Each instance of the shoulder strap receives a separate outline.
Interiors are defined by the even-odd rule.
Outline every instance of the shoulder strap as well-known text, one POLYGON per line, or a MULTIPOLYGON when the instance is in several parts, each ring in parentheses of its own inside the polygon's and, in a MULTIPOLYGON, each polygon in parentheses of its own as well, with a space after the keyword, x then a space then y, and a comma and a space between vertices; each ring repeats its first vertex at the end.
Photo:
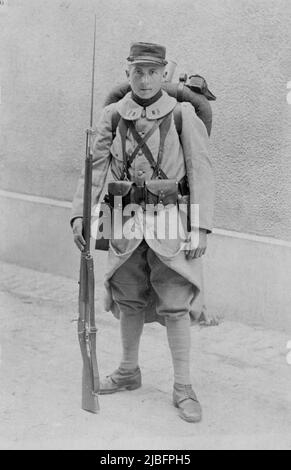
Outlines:
MULTIPOLYGON (((128 156, 126 153, 125 145, 127 132, 128 129, 132 123, 130 123, 122 118, 117 110, 112 115, 112 129, 113 139, 116 135, 117 128, 118 126, 120 132, 122 145, 123 163, 123 172, 122 179, 126 178, 127 169, 128 165, 128 156)), ((159 150, 158 159, 154 173, 155 177, 160 172, 163 178, 167 179, 166 175, 162 171, 160 167, 162 159, 165 139, 169 130, 170 124, 170 117, 171 113, 170 112, 166 119, 162 119, 160 123, 160 146, 159 150)), ((182 130, 182 117, 181 104, 177 103, 173 111, 174 120, 176 129, 179 136, 180 137, 182 130)), ((145 142, 142 143, 147 151, 145 142)), ((141 147, 141 143, 138 145, 141 147)))
POLYGON ((161 134, 163 133, 162 128, 165 121, 168 116, 166 117, 155 121, 152 127, 146 135, 142 138, 136 130, 135 126, 132 120, 130 123, 130 128, 133 136, 137 143, 137 147, 131 156, 127 161, 129 166, 131 165, 137 154, 140 149, 142 149, 144 155, 148 161, 153 170, 153 174, 152 179, 159 176, 164 179, 168 179, 164 172, 160 168, 160 163, 161 155, 160 157, 161 144, 158 157, 157 162, 156 162, 148 146, 147 145, 147 141, 152 134, 159 128, 161 134))
POLYGON ((179 136, 180 137, 182 130, 182 117, 181 104, 178 102, 175 107, 173 111, 175 125, 177 132, 179 136))
POLYGON ((152 177, 153 179, 158 178, 168 179, 168 178, 164 173, 161 168, 161 164, 163 159, 164 149, 165 140, 169 131, 171 123, 172 118, 171 117, 172 113, 170 113, 164 117, 161 121, 160 128, 159 126, 160 132, 160 142, 158 154, 156 167, 154 173, 152 177))
POLYGON ((112 129, 113 139, 116 135, 116 133, 119 122, 121 117, 118 111, 116 110, 115 110, 112 115, 112 122, 111 120, 112 125, 112 129))
MULTIPOLYGON (((127 163, 128 159, 128 156, 126 152, 126 138, 129 126, 130 126, 130 121, 128 121, 124 119, 119 115, 119 120, 117 124, 119 131, 121 139, 122 150, 123 160, 123 173, 121 179, 123 180, 127 178, 128 178, 128 167, 127 163)), ((116 128, 115 130, 115 135, 116 133, 116 128)))

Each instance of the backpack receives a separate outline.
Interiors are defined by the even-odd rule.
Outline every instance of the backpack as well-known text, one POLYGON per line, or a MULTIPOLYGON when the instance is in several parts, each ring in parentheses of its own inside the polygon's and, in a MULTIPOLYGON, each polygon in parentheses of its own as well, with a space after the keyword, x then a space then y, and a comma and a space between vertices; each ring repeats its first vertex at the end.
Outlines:
MULTIPOLYGON (((171 96, 177 99, 178 102, 190 102, 194 108, 197 115, 203 122, 207 130, 209 137, 211 133, 212 119, 212 110, 208 101, 215 101, 216 97, 211 92, 208 88, 206 80, 201 75, 190 75, 188 84, 186 73, 179 76, 179 83, 164 82, 161 88, 171 96)), ((124 97, 131 89, 130 85, 126 82, 113 88, 107 96, 104 103, 105 106, 118 101, 124 97)), ((181 133, 182 125, 181 108, 178 104, 173 112, 176 128, 179 135, 181 133)), ((117 113, 112 116, 112 125, 113 133, 115 133, 121 116, 117 113)))

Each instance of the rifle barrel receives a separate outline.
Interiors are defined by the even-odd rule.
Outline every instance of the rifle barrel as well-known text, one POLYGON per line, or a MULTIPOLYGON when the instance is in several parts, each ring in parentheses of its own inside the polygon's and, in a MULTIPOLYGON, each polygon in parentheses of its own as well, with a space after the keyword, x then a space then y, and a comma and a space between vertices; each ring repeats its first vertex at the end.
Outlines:
POLYGON ((94 107, 94 94, 95 72, 96 41, 96 30, 97 18, 95 13, 94 24, 94 36, 93 47, 92 70, 91 93, 90 125, 90 127, 87 131, 86 140, 86 158, 85 163, 84 186, 83 215, 83 227, 84 237, 86 244, 86 250, 90 251, 91 223, 91 214, 92 172, 92 154, 91 150, 92 132, 93 121, 94 107))

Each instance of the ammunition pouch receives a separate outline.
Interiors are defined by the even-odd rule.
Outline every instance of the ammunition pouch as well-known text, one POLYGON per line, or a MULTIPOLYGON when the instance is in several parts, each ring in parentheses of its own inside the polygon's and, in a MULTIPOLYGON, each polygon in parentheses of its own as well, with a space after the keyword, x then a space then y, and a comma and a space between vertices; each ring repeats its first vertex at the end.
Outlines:
MULTIPOLYGON (((122 181, 113 181, 108 183, 108 193, 105 197, 103 203, 110 207, 110 211, 114 208, 123 210, 128 204, 149 205, 164 205, 162 206, 181 204, 186 205, 188 214, 188 227, 190 226, 189 215, 189 205, 190 203, 188 181, 186 176, 179 182, 173 179, 157 179, 148 181, 142 186, 138 186, 133 182, 121 180, 122 181), (119 197, 118 204, 116 207, 116 197, 119 197)), ((95 249, 106 251, 109 249, 109 240, 102 238, 96 240, 95 249)), ((100 214, 102 216, 102 210, 100 214)))
POLYGON ((157 179, 148 181, 142 186, 138 186, 134 183, 129 181, 113 181, 108 184, 108 194, 107 199, 111 208, 114 208, 115 197, 120 197, 121 199, 120 204, 122 209, 129 204, 149 204, 154 205, 161 204, 165 206, 172 204, 177 204, 180 195, 184 196, 189 195, 189 190, 187 178, 185 177, 179 182, 173 179, 157 179))
POLYGON ((165 180, 152 180, 145 183, 145 200, 146 204, 156 205, 161 204, 165 206, 170 205, 176 205, 178 201, 178 194, 179 184, 176 180, 169 179, 165 180))
POLYGON ((114 181, 108 183, 108 196, 109 204, 111 208, 114 208, 114 198, 116 197, 120 197, 121 201, 122 209, 132 202, 131 193, 133 183, 129 181, 114 181))

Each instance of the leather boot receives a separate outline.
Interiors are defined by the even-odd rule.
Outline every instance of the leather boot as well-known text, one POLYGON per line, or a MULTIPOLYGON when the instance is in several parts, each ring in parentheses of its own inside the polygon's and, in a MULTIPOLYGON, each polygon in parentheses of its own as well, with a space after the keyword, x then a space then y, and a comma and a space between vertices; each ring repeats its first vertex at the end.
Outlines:
POLYGON ((134 370, 127 370, 118 368, 118 369, 114 371, 111 375, 107 376, 100 384, 100 388, 99 393, 100 395, 109 394, 125 390, 134 390, 141 387, 142 382, 141 377, 141 372, 139 366, 134 370))
POLYGON ((200 404, 193 390, 191 385, 183 385, 175 383, 173 393, 173 402, 175 407, 179 409, 179 416, 186 421, 196 423, 201 421, 202 417, 202 409, 200 404))

